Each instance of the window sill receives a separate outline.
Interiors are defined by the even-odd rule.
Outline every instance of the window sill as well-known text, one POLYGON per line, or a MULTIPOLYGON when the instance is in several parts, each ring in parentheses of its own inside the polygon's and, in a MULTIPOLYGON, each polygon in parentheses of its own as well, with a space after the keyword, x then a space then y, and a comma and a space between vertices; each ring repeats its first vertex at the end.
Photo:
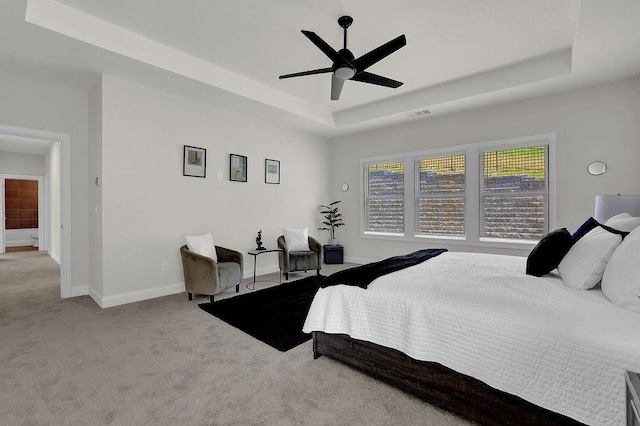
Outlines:
POLYGON ((369 232, 361 233, 361 238, 370 239, 419 243, 431 243, 435 245, 442 244, 459 246, 480 247, 485 247, 505 249, 529 251, 535 247, 538 241, 508 239, 484 238, 475 241, 469 240, 464 237, 430 236, 407 236, 403 234, 393 233, 369 232))

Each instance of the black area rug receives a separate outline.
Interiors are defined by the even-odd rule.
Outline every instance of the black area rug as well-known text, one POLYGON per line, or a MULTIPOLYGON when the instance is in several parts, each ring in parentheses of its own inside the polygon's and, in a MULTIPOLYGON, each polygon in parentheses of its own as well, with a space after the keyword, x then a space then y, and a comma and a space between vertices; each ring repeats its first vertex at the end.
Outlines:
POLYGON ((311 339, 311 334, 306 334, 301 331, 312 301, 324 278, 323 276, 313 276, 247 294, 226 299, 212 303, 204 303, 199 305, 203 310, 280 351, 285 352, 311 339))

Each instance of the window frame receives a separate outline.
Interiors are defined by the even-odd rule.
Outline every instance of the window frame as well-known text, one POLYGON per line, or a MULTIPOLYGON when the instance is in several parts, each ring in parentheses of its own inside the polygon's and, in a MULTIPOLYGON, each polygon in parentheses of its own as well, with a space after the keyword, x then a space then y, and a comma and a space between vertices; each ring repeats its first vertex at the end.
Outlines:
POLYGON ((479 155, 485 151, 509 149, 544 145, 548 146, 547 153, 547 178, 548 190, 547 229, 555 229, 556 225, 556 133, 543 134, 490 141, 396 154, 360 159, 360 238, 415 242, 428 242, 436 244, 446 244, 468 246, 475 246, 529 250, 535 246, 536 241, 499 239, 480 237, 480 166, 479 155), (466 181, 464 219, 465 237, 423 235, 417 234, 415 227, 415 161, 427 157, 437 157, 461 154, 465 154, 466 161, 465 165, 466 181), (404 161, 404 234, 365 231, 365 202, 364 191, 366 186, 364 168, 370 164, 404 161))
POLYGON ((407 208, 406 204, 407 178, 407 164, 404 157, 390 156, 381 161, 373 159, 363 162, 363 160, 360 161, 360 185, 361 183, 360 191, 361 203, 360 201, 361 216, 360 226, 361 230, 361 235, 364 234, 374 236, 402 237, 406 234, 407 219, 406 214, 407 208), (368 219, 368 213, 365 208, 365 204, 367 200, 366 192, 368 188, 368 183, 366 180, 366 176, 365 169, 372 165, 376 165, 388 163, 403 163, 404 171, 404 183, 403 206, 404 210, 403 233, 376 231, 369 231, 365 230, 368 219))
MULTIPOLYGON (((467 162, 468 164, 467 153, 465 150, 455 150, 445 154, 435 154, 431 153, 426 155, 413 155, 414 178, 413 182, 414 186, 414 191, 418 187, 415 172, 417 170, 416 163, 422 160, 434 158, 443 158, 459 156, 463 156, 465 161, 465 191, 457 193, 449 192, 429 195, 429 197, 442 199, 449 198, 456 198, 463 197, 465 205, 463 229, 465 230, 464 236, 449 235, 421 234, 416 226, 417 220, 415 221, 413 231, 413 236, 420 239, 429 238, 460 240, 464 240, 466 235, 466 217, 467 183, 467 162)), ((421 199, 421 194, 415 192, 414 195, 414 205, 413 203, 414 216, 418 214, 418 207, 416 203, 421 199)))

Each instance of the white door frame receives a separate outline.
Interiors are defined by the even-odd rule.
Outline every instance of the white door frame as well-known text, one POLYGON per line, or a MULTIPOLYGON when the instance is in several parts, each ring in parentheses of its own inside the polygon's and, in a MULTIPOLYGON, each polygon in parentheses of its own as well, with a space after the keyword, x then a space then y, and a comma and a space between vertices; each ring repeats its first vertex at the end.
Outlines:
POLYGON ((71 220, 70 216, 71 212, 71 135, 64 133, 41 130, 0 124, 0 134, 10 135, 33 138, 57 142, 61 142, 60 165, 60 193, 60 210, 61 229, 60 236, 60 265, 61 271, 60 284, 60 293, 62 298, 67 298, 72 296, 71 274, 71 220))

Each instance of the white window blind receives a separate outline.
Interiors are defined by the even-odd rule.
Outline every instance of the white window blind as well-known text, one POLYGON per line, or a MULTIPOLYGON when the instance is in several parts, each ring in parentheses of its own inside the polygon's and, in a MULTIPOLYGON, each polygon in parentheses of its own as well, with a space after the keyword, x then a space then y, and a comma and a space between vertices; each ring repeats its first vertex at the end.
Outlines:
POLYGON ((538 146, 486 151, 480 153, 480 238, 514 239, 521 240, 538 240, 548 232, 548 146, 538 146))
POLYGON ((466 186, 465 164, 466 158, 464 154, 447 156, 422 158, 415 161, 415 190, 416 198, 414 206, 415 210, 415 235, 422 236, 444 236, 465 237, 465 231, 464 222, 466 186))
POLYGON ((365 215, 364 232, 403 234, 404 230, 404 162, 389 162, 365 165, 364 170, 364 205, 365 215))

